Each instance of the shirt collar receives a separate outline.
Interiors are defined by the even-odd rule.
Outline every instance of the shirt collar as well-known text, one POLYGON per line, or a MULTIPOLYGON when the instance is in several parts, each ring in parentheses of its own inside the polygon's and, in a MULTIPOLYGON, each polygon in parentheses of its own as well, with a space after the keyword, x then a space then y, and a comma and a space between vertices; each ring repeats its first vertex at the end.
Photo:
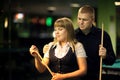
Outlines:
MULTIPOLYGON (((92 34, 90 33, 94 34, 95 32, 96 27, 94 26, 92 26, 89 33, 87 34, 92 34)), ((83 34, 84 34, 80 29, 79 27, 79 32, 83 34)))
MULTIPOLYGON (((61 47, 59 43, 60 42, 56 42, 53 46, 53 48, 57 46, 61 47)), ((71 47, 69 42, 67 42, 66 45, 62 46, 65 47, 71 47)))

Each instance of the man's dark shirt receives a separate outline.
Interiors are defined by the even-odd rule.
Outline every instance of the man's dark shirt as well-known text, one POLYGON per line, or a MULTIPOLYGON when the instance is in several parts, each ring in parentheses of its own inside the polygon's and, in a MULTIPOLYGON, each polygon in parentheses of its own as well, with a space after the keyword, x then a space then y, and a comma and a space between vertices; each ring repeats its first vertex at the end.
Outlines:
MULTIPOLYGON (((88 68, 87 75, 84 80, 98 80, 99 78, 99 73, 100 63, 99 50, 99 46, 101 43, 101 32, 102 30, 98 28, 93 26, 91 29, 90 33, 86 34, 88 35, 83 34, 83 33, 79 28, 75 30, 77 40, 82 43, 85 49, 87 56, 87 62, 88 68)), ((116 60, 112 45, 110 37, 107 32, 104 31, 103 46, 105 47, 107 51, 107 55, 105 59, 103 59, 103 63, 107 65, 112 65, 115 61, 116 60)))

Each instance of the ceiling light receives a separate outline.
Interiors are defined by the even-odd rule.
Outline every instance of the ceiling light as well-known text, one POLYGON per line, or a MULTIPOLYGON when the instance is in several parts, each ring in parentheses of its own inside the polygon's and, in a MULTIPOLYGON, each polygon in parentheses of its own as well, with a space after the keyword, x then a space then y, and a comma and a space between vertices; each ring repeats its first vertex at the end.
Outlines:
POLYGON ((116 7, 117 6, 120 6, 120 2, 115 2, 116 7))
POLYGON ((56 7, 51 6, 47 8, 49 11, 55 11, 56 9, 56 7))
POLYGON ((76 3, 73 3, 69 6, 74 7, 80 7, 80 5, 76 3))

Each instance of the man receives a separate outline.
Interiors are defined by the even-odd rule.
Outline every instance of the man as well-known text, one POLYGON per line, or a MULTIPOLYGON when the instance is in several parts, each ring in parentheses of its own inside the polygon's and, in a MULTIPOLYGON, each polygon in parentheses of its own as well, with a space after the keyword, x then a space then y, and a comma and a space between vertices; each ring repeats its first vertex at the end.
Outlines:
POLYGON ((99 78, 100 60, 100 56, 102 57, 103 61, 104 64, 108 65, 112 65, 115 61, 116 60, 115 53, 114 53, 110 37, 107 32, 104 31, 103 44, 103 46, 101 46, 101 34, 102 30, 98 28, 93 25, 95 18, 95 12, 93 7, 92 9, 92 7, 88 5, 85 5, 81 7, 80 8, 78 12, 77 21, 79 28, 75 30, 76 34, 76 37, 78 41, 82 43, 85 49, 87 56, 87 62, 88 68, 87 75, 83 77, 83 79, 81 80, 98 80, 99 78))

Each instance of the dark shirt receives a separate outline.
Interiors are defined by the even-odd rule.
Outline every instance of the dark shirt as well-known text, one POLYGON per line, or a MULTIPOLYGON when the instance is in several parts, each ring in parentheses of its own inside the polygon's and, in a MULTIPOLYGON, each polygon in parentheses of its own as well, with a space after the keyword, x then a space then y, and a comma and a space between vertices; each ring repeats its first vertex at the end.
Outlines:
MULTIPOLYGON (((96 27, 92 26, 92 27, 89 33, 86 35, 82 32, 79 28, 75 30, 76 37, 78 41, 82 43, 85 49, 87 57, 87 62, 88 68, 87 75, 83 78, 87 78, 82 80, 98 80, 99 78, 100 61, 99 52, 99 46, 101 43, 101 32, 102 30, 96 27)), ((107 65, 112 65, 115 61, 116 57, 115 59, 115 53, 114 53, 110 37, 107 32, 104 31, 103 45, 107 50, 107 55, 105 59, 103 59, 103 63, 107 65)))

